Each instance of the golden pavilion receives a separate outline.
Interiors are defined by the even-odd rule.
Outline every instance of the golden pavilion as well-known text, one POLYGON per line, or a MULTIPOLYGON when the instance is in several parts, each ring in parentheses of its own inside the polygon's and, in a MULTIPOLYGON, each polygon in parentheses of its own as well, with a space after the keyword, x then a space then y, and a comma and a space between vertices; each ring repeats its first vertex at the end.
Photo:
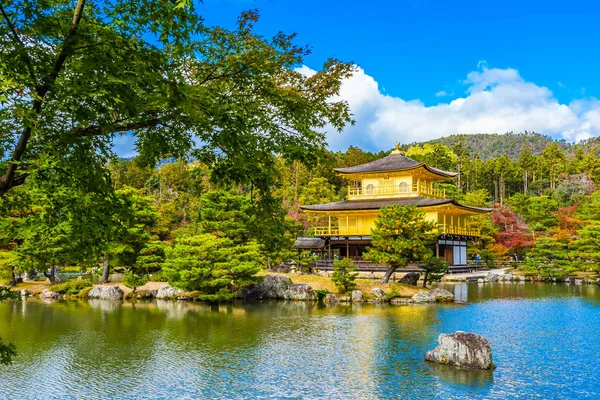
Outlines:
POLYGON ((431 167, 424 163, 416 161, 403 155, 397 144, 395 149, 390 155, 375 161, 352 167, 335 169, 338 175, 350 181, 347 200, 325 204, 305 205, 300 207, 305 213, 318 213, 327 224, 314 227, 315 239, 306 239, 297 241, 297 248, 322 248, 325 255, 325 248, 331 259, 332 251, 336 256, 361 260, 363 253, 370 243, 370 234, 378 215, 378 210, 387 205, 418 206, 425 214, 425 218, 436 223, 439 236, 435 245, 435 254, 453 266, 463 266, 467 264, 467 241, 476 239, 481 232, 467 227, 468 216, 489 212, 490 209, 466 206, 446 197, 444 190, 435 188, 435 183, 450 180, 459 174, 431 167))

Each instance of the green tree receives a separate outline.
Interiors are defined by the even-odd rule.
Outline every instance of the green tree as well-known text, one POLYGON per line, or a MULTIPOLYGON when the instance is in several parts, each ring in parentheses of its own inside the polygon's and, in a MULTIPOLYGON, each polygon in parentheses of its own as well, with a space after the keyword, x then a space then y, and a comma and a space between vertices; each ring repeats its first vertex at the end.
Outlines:
POLYGON ((135 265, 136 269, 143 271, 146 275, 156 272, 160 270, 165 260, 165 252, 166 244, 159 241, 154 241, 146 244, 139 252, 135 265))
POLYGON ((244 243, 252 238, 255 224, 253 216, 254 213, 253 206, 249 197, 243 194, 221 189, 210 191, 203 195, 200 201, 200 208, 197 222, 201 232, 208 233, 218 237, 231 239, 236 244, 244 243))
POLYGON ((464 172, 466 164, 468 164, 470 155, 465 135, 458 135, 457 139, 454 143, 452 147, 453 152, 456 154, 457 160, 456 164, 458 173, 457 182, 458 189, 461 190, 463 189, 463 180, 462 175, 464 172))
POLYGON ((534 246, 527 255, 527 259, 525 262, 525 270, 536 271, 538 275, 549 277, 562 277, 574 271, 573 264, 569 258, 568 247, 566 243, 555 238, 538 238, 534 246))
POLYGON ((274 154, 315 165, 325 144, 323 128, 328 125, 340 131, 351 119, 347 102, 337 98, 342 80, 350 76, 355 66, 330 59, 316 73, 306 74, 297 69, 310 49, 294 44, 295 35, 278 33, 269 39, 256 33, 257 12, 243 12, 233 30, 206 26, 193 2, 126 0, 115 2, 58 1, 52 2, 15 1, 1 4, 0 45, 0 97, 3 102, 0 115, 0 195, 22 184, 36 173, 49 170, 105 168, 113 153, 114 138, 124 134, 134 135, 140 160, 149 165, 167 157, 184 158, 191 154, 212 167, 212 179, 216 182, 253 184, 260 198, 269 198, 275 177, 274 154), (96 159, 99 163, 86 163, 85 159, 96 159))
POLYGON ((348 258, 344 258, 343 260, 338 260, 334 261, 334 267, 332 276, 332 280, 341 293, 345 293, 349 291, 354 289, 356 286, 355 280, 357 275, 355 272, 357 268, 354 264, 352 260, 348 258))
POLYGON ((420 268, 423 269, 423 287, 425 288, 428 282, 440 281, 443 276, 448 272, 449 268, 448 264, 444 261, 437 257, 431 256, 426 259, 420 264, 420 268))
POLYGON ((392 205, 381 208, 373 230, 371 234, 371 245, 363 256, 363 258, 382 264, 390 265, 382 281, 386 284, 396 269, 408 266, 409 263, 417 263, 429 259, 433 254, 431 247, 436 235, 432 230, 436 226, 433 222, 426 220, 423 211, 413 206, 402 206, 392 205))
POLYGON ((527 144, 523 144, 517 164, 523 173, 523 193, 527 193, 528 190, 529 174, 535 167, 536 163, 536 159, 531 149, 527 144))
POLYGON ((133 270, 126 271, 123 278, 125 286, 133 289, 133 293, 135 293, 138 287, 145 285, 148 281, 147 276, 142 274, 138 271, 131 269, 133 270))
POLYGON ((593 221, 578 231, 579 238, 575 240, 571 243, 571 258, 576 261, 576 265, 581 269, 586 269, 590 268, 597 272, 600 272, 600 221, 593 221))
POLYGON ((110 268, 109 263, 109 258, 113 259, 114 264, 128 268, 134 268, 136 263, 137 258, 140 252, 151 238, 151 230, 157 223, 158 215, 153 205, 153 198, 141 195, 139 190, 127 187, 116 192, 117 199, 123 212, 114 219, 111 242, 107 245, 107 249, 104 256, 104 268, 101 282, 107 282, 110 268))
POLYGON ((201 234, 189 237, 179 238, 173 247, 166 250, 166 260, 163 267, 163 274, 172 286, 188 291, 199 291, 201 299, 212 301, 228 299, 234 297, 238 289, 255 281, 254 275, 261 270, 262 260, 258 244, 251 241, 245 244, 237 244, 229 238, 218 237, 211 234, 201 234))
POLYGON ((546 148, 539 159, 539 167, 543 173, 547 176, 550 182, 550 190, 555 190, 560 174, 566 171, 566 166, 567 160, 563 150, 558 143, 552 141, 546 148))

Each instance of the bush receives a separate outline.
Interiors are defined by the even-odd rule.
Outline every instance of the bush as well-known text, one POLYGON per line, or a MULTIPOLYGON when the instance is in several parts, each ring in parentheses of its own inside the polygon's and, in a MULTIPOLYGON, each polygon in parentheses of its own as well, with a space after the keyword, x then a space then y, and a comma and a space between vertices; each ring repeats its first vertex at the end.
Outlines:
POLYGON ((356 271, 356 267, 351 259, 347 258, 342 259, 344 260, 334 262, 334 269, 332 277, 332 280, 341 293, 345 293, 355 288, 356 286, 355 279, 358 274, 353 272, 356 271))
POLYGON ((53 292, 65 295, 78 295, 83 289, 90 288, 94 285, 88 280, 72 280, 74 281, 69 281, 65 283, 53 285, 48 289, 53 292))
POLYGON ((124 274, 124 283, 126 287, 131 288, 132 288, 134 292, 136 291, 137 287, 143 286, 144 285, 148 282, 148 278, 144 275, 139 275, 131 271, 129 271, 124 274))
POLYGON ((168 281, 166 277, 162 274, 162 270, 158 272, 154 273, 149 276, 149 281, 154 282, 166 282, 168 281))
POLYGON ((317 299, 317 301, 323 301, 325 297, 329 292, 327 289, 317 289, 313 291, 315 292, 317 299))

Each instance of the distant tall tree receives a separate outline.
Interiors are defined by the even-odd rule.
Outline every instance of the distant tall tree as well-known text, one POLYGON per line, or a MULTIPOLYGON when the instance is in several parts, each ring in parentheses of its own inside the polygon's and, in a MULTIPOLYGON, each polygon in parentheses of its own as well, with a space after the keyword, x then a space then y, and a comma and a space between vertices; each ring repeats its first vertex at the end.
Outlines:
POLYGON ((539 160, 539 166, 549 179, 550 183, 550 189, 555 190, 560 174, 565 172, 567 160, 563 150, 558 143, 552 141, 543 152, 539 160))
POLYGON ((462 175, 464 171, 464 166, 469 162, 470 154, 467 143, 465 135, 459 135, 452 148, 457 157, 457 173, 458 171, 457 185, 459 190, 462 190, 462 175))
POLYGON ((528 145, 524 144, 521 148, 519 159, 517 163, 518 167, 523 171, 523 193, 527 193, 528 187, 529 176, 529 172, 535 168, 536 159, 531 149, 528 145))
POLYGON ((394 205, 381 208, 373 230, 371 234, 371 245, 362 257, 378 263, 390 265, 381 282, 387 283, 391 276, 398 268, 406 266, 410 263, 423 262, 434 255, 431 248, 436 235, 433 231, 435 224, 425 219, 425 214, 419 208, 412 206, 401 206, 394 205))

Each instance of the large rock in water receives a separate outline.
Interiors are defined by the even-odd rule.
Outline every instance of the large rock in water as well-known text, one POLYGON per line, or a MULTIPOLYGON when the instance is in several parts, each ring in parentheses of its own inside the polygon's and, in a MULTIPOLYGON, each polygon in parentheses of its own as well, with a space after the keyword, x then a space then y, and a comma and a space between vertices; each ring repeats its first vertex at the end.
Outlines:
POLYGON ((311 301, 316 300, 314 291, 310 285, 306 284, 291 284, 285 292, 284 295, 284 299, 288 300, 311 301))
POLYGON ((420 274, 416 272, 410 272, 405 275, 399 280, 399 283, 416 286, 419 279, 420 278, 420 274))
POLYGON ((433 288, 430 293, 430 295, 434 298, 436 302, 453 302, 454 300, 454 295, 450 292, 444 289, 438 288, 433 288))
POLYGON ((442 364, 450 365, 465 369, 489 370, 495 368, 492 359, 492 350, 489 341, 483 337, 477 334, 466 332, 458 331, 452 334, 440 334, 438 338, 438 346, 426 354, 425 360, 442 364))
POLYGON ((288 288, 292 284, 292 280, 288 277, 284 275, 271 274, 267 274, 262 281, 250 285, 241 289, 238 293, 238 297, 247 300, 274 299, 283 299, 288 288))
POLYGON ((324 299, 324 303, 329 304, 335 304, 339 302, 341 300, 335 294, 327 293, 324 299))
POLYGON ((94 286, 88 293, 88 298, 92 299, 111 300, 122 300, 124 293, 119 286, 94 286))
POLYGON ((182 292, 181 290, 170 286, 167 286, 160 288, 157 292, 155 296, 158 299, 167 299, 174 298, 182 292))

